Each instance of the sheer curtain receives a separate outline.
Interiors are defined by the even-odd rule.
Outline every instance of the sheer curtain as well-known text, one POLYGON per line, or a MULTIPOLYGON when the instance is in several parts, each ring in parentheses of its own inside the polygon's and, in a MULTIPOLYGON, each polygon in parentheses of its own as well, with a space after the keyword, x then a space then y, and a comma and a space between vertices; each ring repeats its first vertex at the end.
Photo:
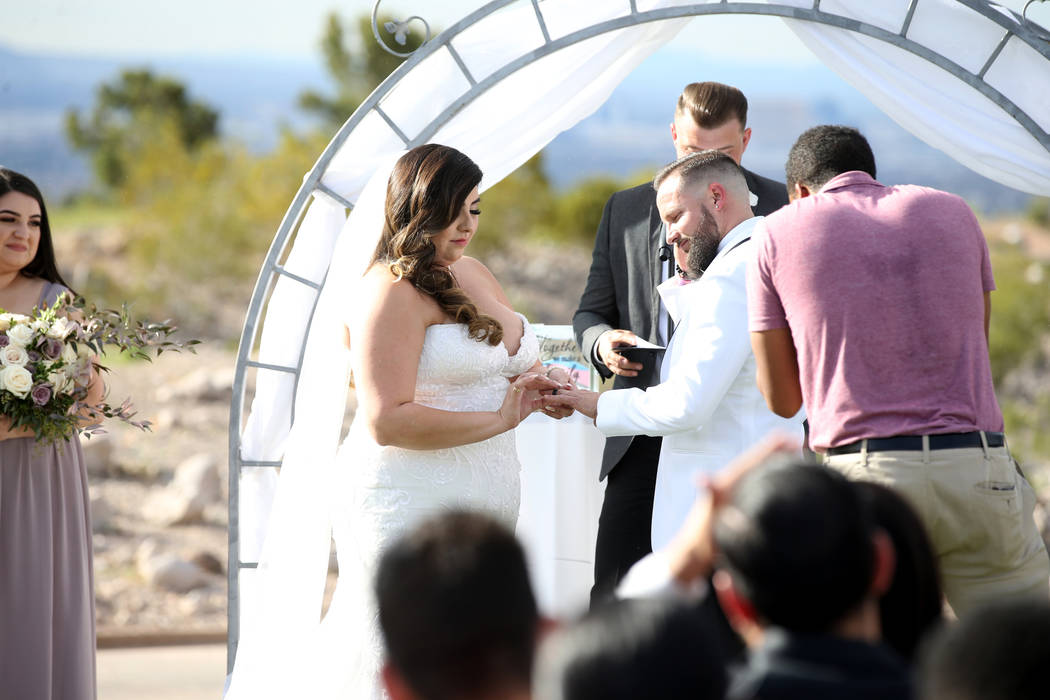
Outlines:
MULTIPOLYGON (((329 531, 325 484, 337 447, 346 396, 348 357, 342 343, 342 322, 353 305, 353 287, 373 249, 380 227, 386 180, 394 161, 405 151, 405 144, 383 116, 374 111, 366 115, 333 157, 321 183, 356 204, 350 216, 324 195, 315 196, 301 224, 285 270, 323 284, 306 340, 301 373, 293 397, 291 380, 283 373, 260 368, 249 418, 242 436, 243 460, 283 460, 279 479, 262 470, 248 470, 242 481, 240 509, 246 528, 241 542, 242 560, 259 559, 259 569, 241 572, 241 625, 236 664, 227 698, 268 698, 301 690, 303 670, 311 667, 328 559, 329 531)), ((643 59, 672 38, 689 19, 678 19, 627 27, 586 40, 524 65, 459 110, 429 140, 457 147, 477 162, 484 172, 483 189, 501 180, 562 132, 593 112, 643 59)), ((426 58, 379 102, 381 110, 410 140, 471 87, 449 50, 441 48, 426 58)), ((516 2, 492 14, 451 40, 453 48, 477 82, 509 63, 527 56, 542 45, 543 36, 531 2, 516 2)), ((292 280, 279 280, 268 302, 258 358, 261 363, 296 365, 313 296, 292 280)), ((539 5, 553 11, 547 29, 551 38, 594 24, 595 3, 574 0, 539 5)), ((611 17, 630 13, 627 1, 604 3, 599 15, 611 17)))

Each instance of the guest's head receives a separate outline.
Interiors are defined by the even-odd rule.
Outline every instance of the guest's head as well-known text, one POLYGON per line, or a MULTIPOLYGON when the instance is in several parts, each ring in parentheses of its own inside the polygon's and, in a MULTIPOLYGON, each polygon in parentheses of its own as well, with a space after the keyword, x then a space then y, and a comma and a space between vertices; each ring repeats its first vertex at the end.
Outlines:
POLYGON ((680 270, 689 278, 694 279, 702 275, 717 254, 719 243, 732 228, 753 216, 750 206, 749 193, 743 172, 734 160, 721 151, 705 150, 679 158, 659 171, 654 180, 660 216, 667 226, 666 242, 675 247, 675 260, 680 270))
POLYGON ((885 486, 868 482, 853 482, 862 499, 871 510, 876 525, 886 532, 892 542, 895 553, 895 570, 889 587, 879 601, 883 641, 909 662, 914 662, 921 642, 943 622, 942 593, 937 561, 924 525, 910 504, 895 491, 885 486))
POLYGON ((1042 700, 1048 696, 1047 664, 1050 659, 1050 602, 1043 599, 1019 598, 1000 602, 971 612, 956 623, 944 627, 923 654, 920 677, 920 697, 924 700, 1042 700))
POLYGON ((876 167, 873 153, 865 137, 856 128, 834 125, 821 125, 809 129, 800 135, 791 149, 785 167, 786 183, 790 200, 818 192, 829 180, 845 172, 862 171, 876 178, 876 167))
POLYGON ((715 82, 697 82, 686 85, 677 101, 671 133, 677 157, 705 150, 717 150, 726 154, 739 164, 750 139, 752 131, 747 126, 747 99, 738 88, 715 82))
POLYGON ((67 286, 58 271, 55 257, 49 220, 42 193, 31 179, 17 172, 0 167, 0 266, 0 271, 7 269, 20 272, 23 276, 39 278, 67 286))
POLYGON ((461 259, 478 226, 480 198, 478 188, 482 175, 480 168, 467 156, 454 148, 437 144, 427 144, 413 148, 396 162, 388 182, 384 225, 371 262, 386 265, 397 278, 406 280, 423 293, 432 297, 448 317, 468 325, 472 337, 496 345, 502 338, 502 326, 493 318, 482 314, 458 285, 450 266, 461 259))
POLYGON ((877 532, 870 511, 852 484, 839 474, 825 467, 804 463, 758 469, 743 478, 715 519, 714 535, 720 558, 715 580, 719 598, 731 620, 738 616, 762 626, 776 626, 800 634, 838 634, 847 620, 860 622, 861 636, 875 642, 879 637, 877 598, 885 590, 892 575, 892 547, 885 535, 877 532))
POLYGON ((450 511, 419 524, 382 553, 375 584, 381 625, 387 656, 383 676, 386 687, 393 700, 408 698, 431 700, 527 697, 539 621, 522 548, 510 531, 488 516, 462 511, 450 511))
POLYGON ((648 600, 623 600, 597 608, 581 620, 551 633, 541 647, 534 681, 534 696, 540 700, 633 700, 640 698, 719 700, 724 697, 727 681, 717 644, 695 610, 678 605, 648 600))

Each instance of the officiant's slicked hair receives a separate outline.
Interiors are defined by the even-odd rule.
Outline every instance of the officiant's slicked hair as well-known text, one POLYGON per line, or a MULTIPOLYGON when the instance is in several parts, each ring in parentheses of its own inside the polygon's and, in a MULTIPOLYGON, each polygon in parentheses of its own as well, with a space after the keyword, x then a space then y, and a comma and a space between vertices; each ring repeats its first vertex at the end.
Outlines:
POLYGON ((675 115, 688 113, 696 124, 704 129, 713 129, 721 126, 733 118, 738 120, 742 129, 747 126, 748 101, 744 95, 738 88, 717 82, 708 81, 691 83, 684 88, 677 101, 675 115))
POLYGON ((719 182, 733 195, 746 200, 748 193, 747 183, 742 169, 730 156, 719 150, 704 150, 683 156, 661 169, 654 178, 653 187, 657 191, 669 177, 677 174, 680 178, 679 187, 694 186, 700 183, 719 182))
POLYGON ((436 250, 430 237, 453 225, 466 199, 481 181, 482 171, 468 156, 453 148, 437 144, 426 144, 412 149, 397 161, 388 182, 383 230, 371 262, 385 264, 395 276, 411 282, 418 290, 434 299, 448 317, 467 326, 471 337, 495 346, 503 339, 503 329, 498 320, 482 313, 459 286, 452 271, 447 267, 435 264, 436 250))
POLYGON ((494 697, 508 690, 529 690, 539 616, 526 565, 524 551, 512 532, 489 516, 462 510, 451 510, 424 521, 384 551, 377 570, 375 588, 388 662, 419 697, 434 700, 494 697))

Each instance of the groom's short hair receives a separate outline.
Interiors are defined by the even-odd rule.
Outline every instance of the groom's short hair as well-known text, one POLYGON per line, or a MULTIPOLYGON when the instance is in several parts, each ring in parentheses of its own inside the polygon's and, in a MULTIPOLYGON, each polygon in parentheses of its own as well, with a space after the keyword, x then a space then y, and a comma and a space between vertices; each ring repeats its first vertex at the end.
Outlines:
POLYGON ((682 156, 664 167, 654 176, 653 189, 658 190, 667 179, 676 174, 680 177, 679 187, 690 187, 701 182, 719 182, 736 196, 742 198, 747 197, 748 190, 746 181, 742 168, 729 156, 719 150, 705 150, 682 156))
POLYGON ((414 692, 429 700, 478 697, 505 689, 529 689, 539 615, 528 575, 523 549, 511 531, 489 516, 453 509, 425 521, 400 538, 382 554, 375 582, 380 621, 388 660, 414 692))

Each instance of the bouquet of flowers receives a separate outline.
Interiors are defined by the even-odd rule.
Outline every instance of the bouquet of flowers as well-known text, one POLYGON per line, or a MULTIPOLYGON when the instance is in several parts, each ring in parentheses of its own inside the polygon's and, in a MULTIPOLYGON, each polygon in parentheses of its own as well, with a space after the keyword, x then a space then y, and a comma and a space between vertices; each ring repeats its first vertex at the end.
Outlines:
POLYGON ((126 400, 115 408, 104 401, 91 405, 86 402, 92 371, 109 371, 96 360, 108 350, 115 348, 134 357, 148 359, 150 349, 158 355, 167 350, 191 349, 198 341, 176 342, 168 339, 176 329, 167 323, 131 322, 126 304, 119 310, 102 310, 85 304, 81 297, 72 301, 61 296, 52 306, 36 309, 28 316, 0 311, 0 414, 10 420, 12 428, 25 427, 33 431, 38 442, 51 443, 68 438, 77 430, 89 436, 101 431, 96 422, 102 418, 115 418, 142 429, 149 429, 149 421, 135 421, 130 401, 126 400))

